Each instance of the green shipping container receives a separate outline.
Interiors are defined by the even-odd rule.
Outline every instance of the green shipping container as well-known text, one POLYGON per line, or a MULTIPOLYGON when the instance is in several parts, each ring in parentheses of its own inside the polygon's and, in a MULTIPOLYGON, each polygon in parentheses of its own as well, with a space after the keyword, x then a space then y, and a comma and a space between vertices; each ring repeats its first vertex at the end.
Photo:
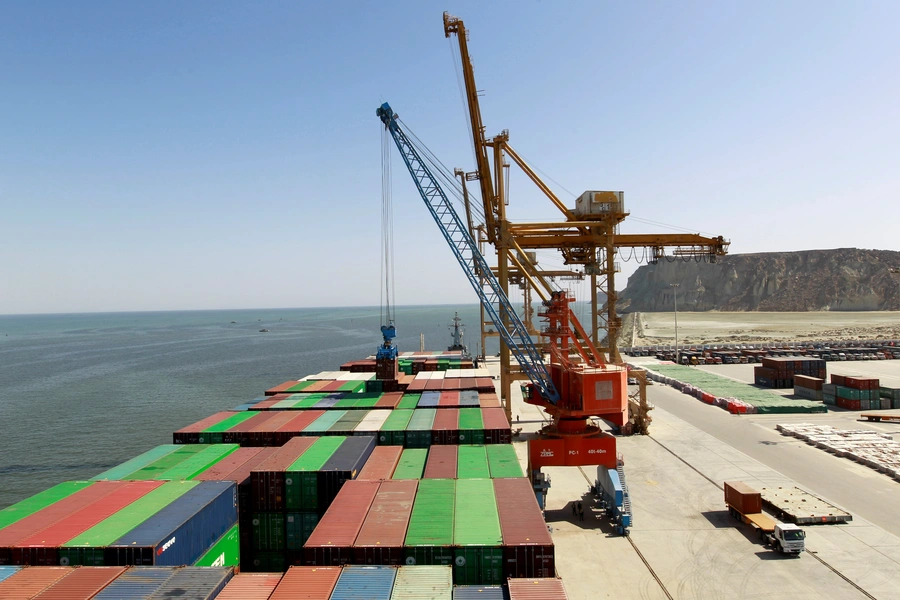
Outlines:
POLYGON ((94 481, 73 481, 61 483, 51 488, 23 500, 0 511, 0 529, 4 528, 82 490, 92 485, 94 481))
POLYGON ((413 414, 406 429, 406 440, 404 445, 409 448, 426 448, 430 447, 432 440, 432 429, 433 423, 437 409, 431 408, 416 409, 413 414))
POLYGON ((312 393, 310 394, 292 394, 287 398, 277 403, 271 407, 272 410, 285 409, 303 409, 310 408, 326 396, 324 394, 312 393))
POLYGON ((255 411, 243 411, 235 414, 213 425, 201 432, 198 439, 199 443, 215 444, 222 443, 223 439, 223 432, 232 428, 253 417, 259 414, 255 411))
POLYGON ((286 389, 285 392, 290 393, 302 392, 307 388, 313 385, 316 381, 306 380, 308 381, 301 381, 293 386, 286 389))
POLYGON ((358 393, 366 391, 366 381, 348 381, 339 387, 339 391, 344 392, 354 393, 358 393))
POLYGON ((177 465, 159 475, 157 479, 164 480, 186 480, 191 479, 226 457, 240 448, 239 444, 215 444, 206 448, 202 451, 188 458, 177 465))
POLYGON ((326 436, 318 439, 291 465, 285 471, 285 505, 287 510, 292 512, 309 511, 317 511, 319 507, 318 498, 318 472, 332 455, 347 438, 343 436, 326 436))
POLYGON ((252 517, 253 535, 253 549, 257 551, 280 551, 285 549, 285 514, 278 512, 266 512, 262 513, 253 513, 252 517))
POLYGON ((459 411, 459 428, 460 444, 484 444, 484 428, 481 410, 480 408, 461 408, 459 411))
POLYGON ((421 479, 423 474, 428 453, 428 449, 417 449, 409 448, 403 450, 398 464, 391 479, 421 479))
POLYGON ((286 514, 286 548, 289 550, 301 550, 303 546, 310 536, 318 523, 319 517, 317 513, 313 512, 290 512, 286 514))
POLYGON ((137 470, 122 477, 123 480, 154 480, 158 479, 159 475, 171 469, 191 457, 207 449, 211 445, 207 444, 192 444, 188 445, 179 445, 178 449, 137 470))
POLYGON ((453 563, 453 542, 456 486, 458 482, 450 479, 422 479, 419 484, 405 539, 405 547, 406 564, 444 565, 453 563))
POLYGON ((404 394, 398 404, 397 409, 414 409, 416 408, 421 397, 421 394, 417 394, 404 394))
POLYGON ((514 446, 510 444, 493 444, 485 447, 487 454, 491 478, 513 478, 524 477, 523 470, 516 454, 514 446))
POLYGON ((346 411, 336 410, 326 410, 323 414, 314 421, 303 430, 303 435, 317 435, 327 433, 330 428, 344 415, 346 411))
MULTIPOLYGON (((247 561, 249 564, 246 568, 246 570, 254 572, 284 572, 287 567, 284 552, 254 552, 251 559, 247 561)), ((242 571, 245 570, 245 565, 241 566, 242 571)))
POLYGON ((384 395, 380 393, 377 394, 373 393, 363 393, 354 395, 358 398, 353 406, 357 409, 364 408, 373 408, 382 397, 384 395))
POLYGON ((235 567, 240 565, 240 535, 237 523, 223 535, 194 565, 198 567, 235 567))
POLYGON ((329 433, 352 435, 355 428, 368 413, 366 410, 347 410, 341 418, 329 429, 329 433))
POLYGON ((379 430, 378 445, 392 445, 405 446, 405 431, 414 412, 412 409, 398 409, 392 411, 379 430))
POLYGON ((128 475, 150 464, 175 451, 182 446, 179 445, 169 444, 155 447, 140 455, 131 459, 90 479, 93 481, 106 480, 114 481, 122 480, 128 475))
POLYGON ((457 471, 457 479, 491 478, 491 475, 485 446, 481 445, 460 445, 458 448, 457 471))
POLYGON ((79 535, 66 542, 59 550, 60 565, 104 566, 104 548, 119 539, 196 486, 200 482, 188 481, 170 481, 153 490, 79 535))
POLYGON ((502 538, 493 485, 491 479, 461 479, 457 481, 455 499, 455 513, 467 517, 463 519, 457 519, 454 523, 454 583, 458 585, 498 585, 502 583, 503 562, 502 551, 502 538))

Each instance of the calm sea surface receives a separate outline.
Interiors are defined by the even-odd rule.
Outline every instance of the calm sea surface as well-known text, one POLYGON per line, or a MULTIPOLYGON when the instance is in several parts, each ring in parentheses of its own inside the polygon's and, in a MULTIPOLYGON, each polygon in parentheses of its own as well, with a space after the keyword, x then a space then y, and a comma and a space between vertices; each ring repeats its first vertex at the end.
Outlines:
MULTIPOLYGON (((228 410, 282 382, 327 370, 338 370, 340 363, 372 355, 381 341, 379 308, 249 310, 9 316, 0 316, 0 509, 63 481, 89 478, 157 445, 172 443, 172 432, 220 410, 228 410)), ((400 351, 419 350, 419 334, 424 332, 426 350, 444 350, 450 343, 448 327, 455 310, 469 327, 467 341, 473 354, 478 340, 478 305, 456 306, 398 307, 395 314, 400 351)), ((489 355, 497 351, 495 338, 494 347, 488 346, 489 355)))

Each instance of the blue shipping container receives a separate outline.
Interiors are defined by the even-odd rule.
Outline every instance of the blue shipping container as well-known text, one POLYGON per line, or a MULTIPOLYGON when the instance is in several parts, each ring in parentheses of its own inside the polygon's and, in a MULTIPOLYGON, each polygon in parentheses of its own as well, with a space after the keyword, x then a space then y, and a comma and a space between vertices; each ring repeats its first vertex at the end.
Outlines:
POLYGON ((135 565, 180 565, 193 564, 229 529, 237 522, 237 489, 234 482, 214 481, 204 481, 178 498, 107 548, 104 556, 105 564, 122 566, 135 565))
POLYGON ((365 567, 359 566, 345 566, 342 570, 331 596, 331 600, 358 600, 362 598, 369 600, 390 600, 396 573, 396 567, 382 566, 365 567))
POLYGON ((327 396, 319 401, 311 408, 318 409, 326 409, 334 406, 338 402, 339 398, 335 397, 327 396))
POLYGON ((464 390, 460 392, 459 405, 467 407, 476 407, 480 406, 479 395, 477 391, 471 390, 464 390))
POLYGON ((359 472, 365 464, 376 446, 375 436, 352 436, 345 439, 324 464, 318 474, 318 498, 320 511, 323 515, 334 499, 345 482, 356 478, 359 472))
POLYGON ((138 600, 147 599, 163 585, 168 579, 174 575, 177 569, 172 567, 135 567, 127 570, 95 596, 93 600, 138 600))
POLYGON ((453 600, 508 600, 509 596, 506 589, 501 586, 488 586, 465 585, 454 587, 452 596, 453 600))
POLYGON ((417 405, 418 408, 430 408, 437 407, 439 403, 441 393, 437 391, 426 391, 422 392, 421 396, 417 405))
POLYGON ((16 572, 22 568, 19 566, 0 566, 0 581, 4 580, 16 573, 16 572))
POLYGON ((232 567, 185 567, 180 569, 162 585, 151 598, 176 598, 180 600, 212 600, 220 593, 235 574, 232 567))

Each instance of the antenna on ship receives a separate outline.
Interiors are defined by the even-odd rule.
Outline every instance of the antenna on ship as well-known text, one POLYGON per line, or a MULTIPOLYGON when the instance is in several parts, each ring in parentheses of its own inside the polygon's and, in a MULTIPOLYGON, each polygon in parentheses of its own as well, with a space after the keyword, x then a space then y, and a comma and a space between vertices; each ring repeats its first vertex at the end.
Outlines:
POLYGON ((448 348, 449 351, 460 351, 465 358, 470 356, 467 346, 464 343, 465 326, 462 322, 458 315, 456 311, 449 328, 452 339, 452 343, 448 348))

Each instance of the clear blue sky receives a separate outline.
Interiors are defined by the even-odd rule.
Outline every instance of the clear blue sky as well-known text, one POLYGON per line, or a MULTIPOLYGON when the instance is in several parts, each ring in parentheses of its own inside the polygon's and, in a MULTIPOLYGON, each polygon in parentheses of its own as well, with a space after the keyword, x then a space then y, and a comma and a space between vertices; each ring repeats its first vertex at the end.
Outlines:
MULTIPOLYGON (((448 2, 4 2, 0 31, 0 313, 238 308, 378 304, 381 182, 380 125, 373 111, 385 99, 446 165, 475 168, 450 43, 442 34, 442 10, 465 19, 487 133, 509 128, 512 146, 571 193, 594 189, 624 190, 633 219, 623 232, 669 232, 639 219, 729 238, 733 253, 848 247, 900 250, 900 2, 448 2)), ((407 304, 477 301, 394 155, 396 302, 407 304)), ((556 218, 555 208, 514 177, 509 212, 514 221, 556 218)), ((618 288, 636 265, 625 264, 618 288)))

